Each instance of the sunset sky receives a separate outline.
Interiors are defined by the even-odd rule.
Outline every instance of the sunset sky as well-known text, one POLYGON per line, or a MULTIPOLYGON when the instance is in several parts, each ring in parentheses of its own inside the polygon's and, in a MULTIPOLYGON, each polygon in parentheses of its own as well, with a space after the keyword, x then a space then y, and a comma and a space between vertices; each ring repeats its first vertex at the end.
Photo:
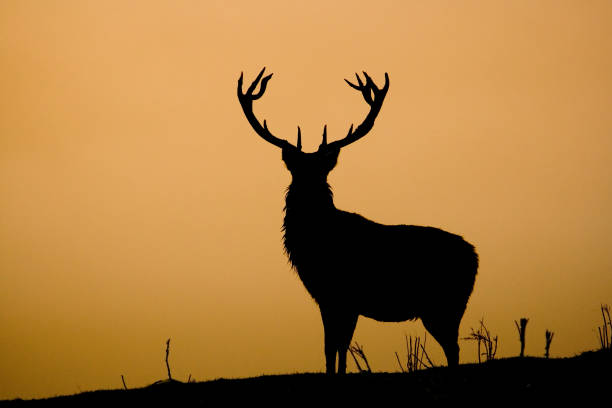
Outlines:
MULTIPOLYGON (((390 90, 372 132, 344 150, 330 178, 338 208, 359 213, 380 223, 430 225, 461 235, 475 246, 482 262, 459 334, 465 338, 481 319, 499 340, 498 357, 517 356, 521 347, 513 321, 528 316, 526 355, 543 356, 546 330, 553 330, 552 357, 570 356, 598 347, 597 328, 601 323, 600 304, 612 302, 612 2, 606 0, 342 1, 152 1, 62 1, 4 0, 0 2, 0 399, 41 397, 121 386, 121 374, 130 388, 144 386, 166 377, 165 341, 171 337, 170 363, 174 377, 185 382, 189 375, 199 380, 324 370, 323 332, 318 309, 287 262, 281 240, 284 194, 290 179, 279 149, 263 141, 251 129, 236 98, 236 82, 242 71, 248 84, 265 65, 274 75, 263 98, 255 103, 255 112, 276 135, 294 142, 300 124, 305 151, 315 151, 326 123, 330 141, 344 136, 350 124, 362 121, 369 107, 343 80, 365 69, 380 86, 389 72, 390 90)), ((383 324, 361 317, 353 339, 362 344, 374 371, 399 371, 394 352, 405 358, 404 334, 424 336, 421 322, 383 324)), ((462 363, 477 361, 475 343, 460 341, 462 363)), ((437 364, 446 363, 440 346, 428 335, 428 351, 437 364)), ((406 296, 426 288, 406 287, 406 296)))

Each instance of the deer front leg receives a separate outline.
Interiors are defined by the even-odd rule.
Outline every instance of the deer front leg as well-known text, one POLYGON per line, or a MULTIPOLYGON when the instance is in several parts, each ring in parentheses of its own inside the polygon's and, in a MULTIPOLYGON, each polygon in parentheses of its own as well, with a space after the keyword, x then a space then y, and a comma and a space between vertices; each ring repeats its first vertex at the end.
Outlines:
POLYGON ((346 360, 348 348, 350 344, 358 318, 357 314, 348 313, 321 307, 321 312, 324 329, 324 342, 326 365, 326 374, 334 374, 336 371, 336 356, 338 356, 338 374, 346 374, 346 360))
POLYGON ((346 374, 346 366, 347 354, 354 332, 358 318, 358 314, 347 314, 342 317, 339 322, 338 349, 338 374, 346 374))
POLYGON ((324 348, 326 364, 326 373, 331 375, 335 374, 337 349, 334 341, 330 335, 328 335, 328 331, 326 331, 325 336, 325 341, 324 348))
POLYGON ((332 311, 320 307, 324 331, 324 350, 326 365, 326 374, 335 374, 336 364, 336 356, 338 348, 337 345, 337 332, 334 315, 332 311))

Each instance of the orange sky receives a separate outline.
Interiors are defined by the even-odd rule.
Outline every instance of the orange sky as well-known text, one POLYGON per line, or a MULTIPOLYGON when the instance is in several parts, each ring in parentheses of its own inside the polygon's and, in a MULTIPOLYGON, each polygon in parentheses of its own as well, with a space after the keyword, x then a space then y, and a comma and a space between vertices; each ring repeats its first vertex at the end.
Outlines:
MULTIPOLYGON (((234 89, 241 70, 250 82, 264 65, 275 74, 255 111, 278 136, 295 141, 296 125, 302 125, 305 151, 318 147, 323 124, 328 123, 330 141, 344 135, 350 123, 360 123, 368 107, 342 80, 365 68, 380 85, 388 71, 392 85, 372 133, 344 150, 330 178, 337 206, 383 223, 433 225, 464 236, 477 247, 482 265, 460 331, 465 337, 483 316, 489 329, 500 338, 498 356, 518 355, 519 343, 513 321, 528 316, 526 354, 543 355, 545 329, 555 332, 550 354, 565 357, 596 347, 601 303, 612 303, 612 182, 612 4, 608 1, 308 1, 236 1, 4 1, 0 2, 0 398, 30 398, 121 386, 121 373, 130 387, 142 386, 165 377, 165 339, 172 337, 170 362, 176 379, 208 379, 324 370, 322 327, 317 309, 283 255, 280 230, 285 187, 291 182, 278 149, 256 137, 242 114, 234 89)), ((394 351, 404 352, 404 334, 424 335, 421 323, 383 324, 361 318, 355 334, 376 371, 397 371, 394 351)), ((476 361, 475 344, 462 342, 461 362, 476 361)), ((429 352, 438 363, 445 362, 439 346, 428 336, 429 352)))

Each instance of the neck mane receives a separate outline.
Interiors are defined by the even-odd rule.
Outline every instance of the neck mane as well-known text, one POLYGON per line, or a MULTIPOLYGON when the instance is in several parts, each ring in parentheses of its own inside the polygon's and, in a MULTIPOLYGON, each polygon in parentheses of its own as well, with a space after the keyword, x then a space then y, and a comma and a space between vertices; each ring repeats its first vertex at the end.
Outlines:
POLYGON ((333 191, 327 182, 312 184, 303 184, 292 181, 287 190, 284 221, 282 229, 284 233, 283 239, 286 252, 292 265, 296 267, 303 261, 312 245, 315 245, 322 235, 326 235, 325 231, 329 223, 329 219, 337 210, 333 201, 333 191))
POLYGON ((332 190, 329 184, 325 182, 313 184, 300 183, 292 182, 287 189, 286 196, 286 204, 284 210, 286 215, 295 213, 303 217, 310 215, 317 215, 317 212, 335 209, 332 190))

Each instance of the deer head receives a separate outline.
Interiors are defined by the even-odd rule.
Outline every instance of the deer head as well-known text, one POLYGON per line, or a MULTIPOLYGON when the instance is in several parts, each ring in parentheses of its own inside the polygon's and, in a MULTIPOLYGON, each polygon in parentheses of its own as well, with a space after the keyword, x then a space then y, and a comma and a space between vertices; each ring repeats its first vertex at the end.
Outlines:
POLYGON ((316 152, 306 153, 302 151, 301 134, 301 129, 298 125, 297 146, 293 145, 286 140, 278 138, 271 133, 265 119, 262 125, 253 113, 253 102, 263 96, 272 73, 264 77, 265 66, 244 94, 242 88, 243 74, 239 77, 237 93, 240 103, 247 119, 258 135, 268 142, 282 149, 282 158, 292 175, 294 182, 307 181, 325 181, 329 172, 335 167, 340 149, 360 139, 370 131, 379 112, 389 87, 389 77, 385 72, 385 84, 380 90, 364 70, 365 84, 357 73, 356 75, 357 85, 345 80, 349 86, 361 92, 365 101, 370 106, 370 110, 363 122, 354 129, 352 123, 346 136, 342 139, 329 143, 327 141, 327 125, 324 126, 322 142, 316 152), (259 92, 254 92, 261 80, 259 92))

